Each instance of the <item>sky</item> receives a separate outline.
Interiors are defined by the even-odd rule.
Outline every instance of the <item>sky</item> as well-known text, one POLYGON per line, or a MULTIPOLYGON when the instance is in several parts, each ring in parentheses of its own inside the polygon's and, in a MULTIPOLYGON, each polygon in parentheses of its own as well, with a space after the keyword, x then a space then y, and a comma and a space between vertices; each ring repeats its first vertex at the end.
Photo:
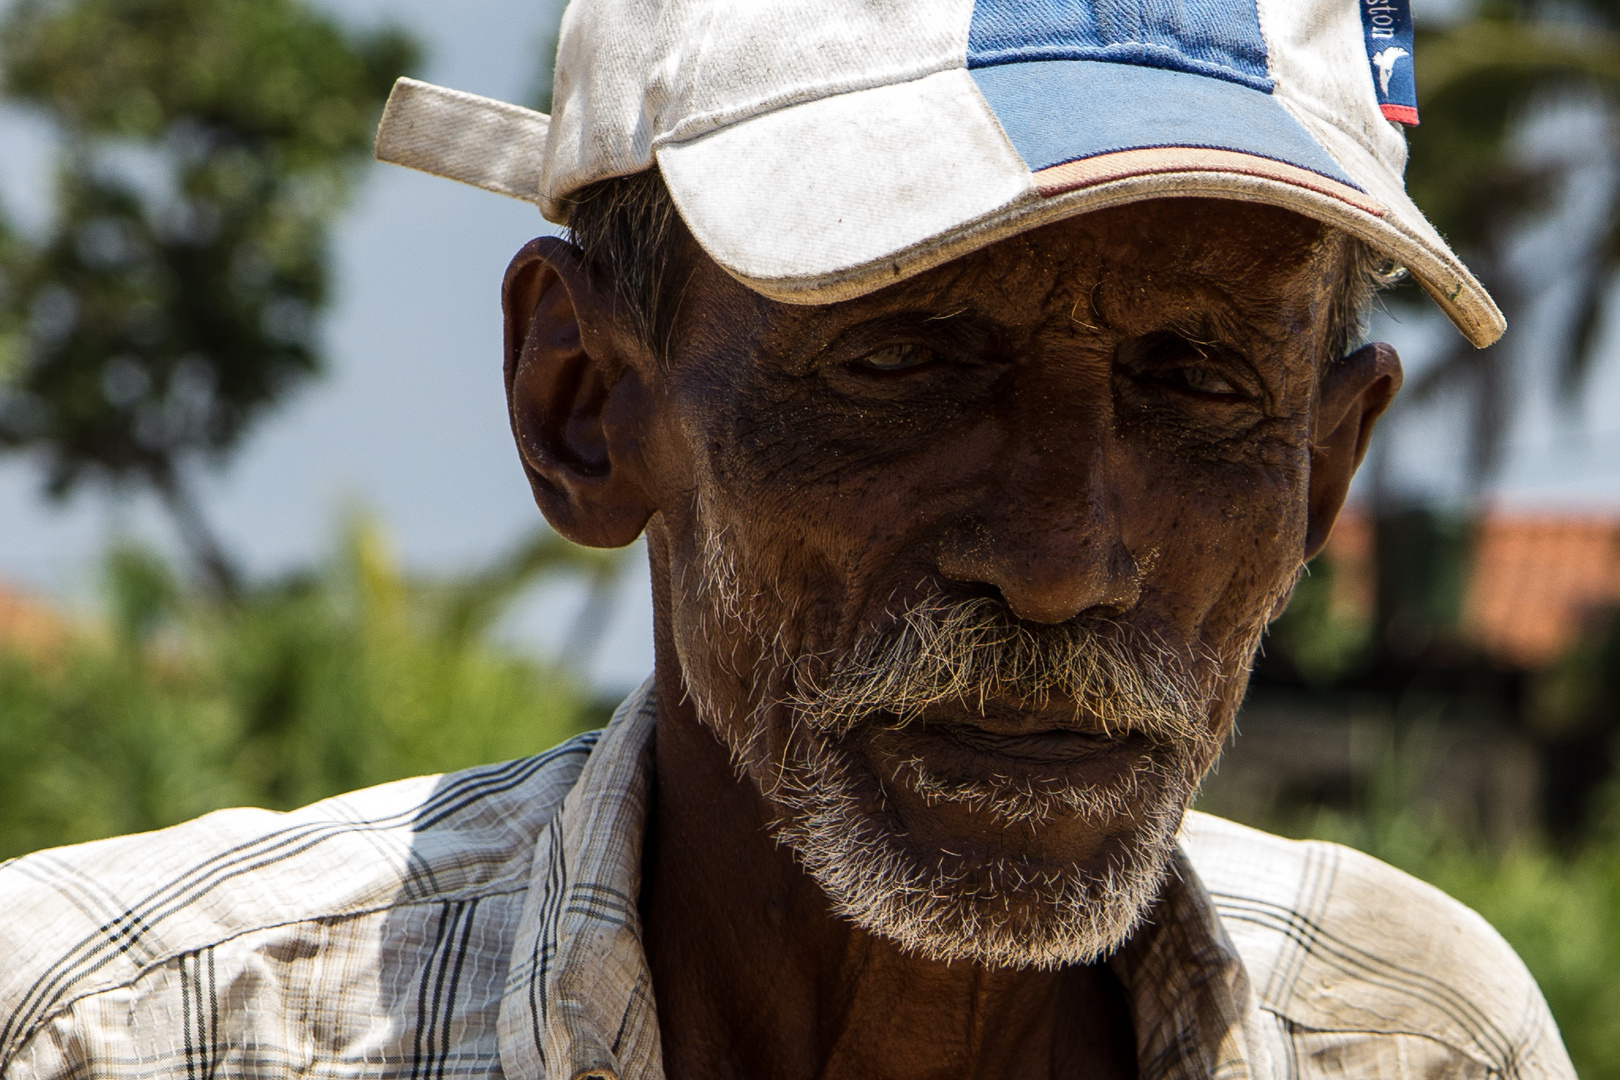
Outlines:
MULTIPOLYGON (((393 167, 375 165, 335 236, 337 298, 323 325, 331 373, 266 421, 227 470, 206 480, 206 508, 227 542, 254 574, 268 574, 306 564, 332 549, 343 515, 362 510, 382 522, 404 564, 427 572, 469 568, 497 555, 541 525, 510 442, 500 379, 499 283, 507 261, 527 239, 551 229, 531 206, 393 167)), ((1575 414, 1562 412, 1538 377, 1515 389, 1521 416, 1494 499, 1512 507, 1620 512, 1620 327, 1610 329, 1599 371, 1575 414)), ((527 100, 553 8, 540 0, 319 0, 346 22, 364 27, 388 18, 414 31, 430 50, 425 79, 505 100, 527 100)), ((110 535, 122 532, 168 544, 167 523, 146 500, 112 501, 91 491, 62 506, 40 499, 37 474, 26 459, 0 457, 0 579, 81 604, 92 592, 98 556, 110 535)), ((1459 413, 1439 408, 1405 417, 1388 439, 1397 482, 1415 492, 1454 498, 1461 492, 1459 413)), ((637 550, 604 637, 588 659, 591 678, 603 690, 626 690, 651 669, 650 607, 644 555, 637 550)), ((46 219, 50 160, 48 135, 35 117, 0 109, 0 205, 23 226, 46 219)), ((565 585, 539 589, 515 612, 506 632, 536 649, 555 649, 583 599, 582 591, 565 585)), ((1375 331, 1400 346, 1411 371, 1420 371, 1451 331, 1436 319, 1406 315, 1380 318, 1375 331)), ((1571 231, 1588 226, 1577 214, 1528 241, 1522 257, 1548 268, 1550 312, 1558 303, 1556 282, 1571 231)), ((1530 155, 1593 143, 1578 108, 1544 122, 1525 146, 1530 155)), ((1537 327, 1522 330, 1534 353, 1537 327)))

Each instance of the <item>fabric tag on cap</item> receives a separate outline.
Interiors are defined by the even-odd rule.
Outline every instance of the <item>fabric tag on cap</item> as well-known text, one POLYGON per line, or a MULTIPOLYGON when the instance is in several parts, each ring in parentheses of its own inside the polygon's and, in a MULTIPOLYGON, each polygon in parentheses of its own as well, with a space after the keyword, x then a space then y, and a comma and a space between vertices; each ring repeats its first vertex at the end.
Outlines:
POLYGON ((1386 119, 1410 126, 1419 124, 1413 64, 1414 34, 1409 0, 1358 0, 1360 8, 1366 46, 1382 114, 1386 119))

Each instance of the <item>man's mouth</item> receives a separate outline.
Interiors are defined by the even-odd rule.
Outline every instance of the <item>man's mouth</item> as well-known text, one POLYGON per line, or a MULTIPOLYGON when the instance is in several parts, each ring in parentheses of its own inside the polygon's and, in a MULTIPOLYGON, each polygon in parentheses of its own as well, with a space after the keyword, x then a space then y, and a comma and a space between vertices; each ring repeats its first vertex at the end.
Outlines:
POLYGON ((1019 777, 1038 785, 1109 785, 1138 767, 1153 749, 1152 740, 1137 732, 1110 733, 1071 704, 1029 709, 990 706, 970 712, 962 708, 931 707, 921 717, 903 725, 876 724, 869 728, 866 740, 876 755, 896 763, 910 761, 934 773, 966 779, 1019 777))
POLYGON ((926 739, 931 732, 941 741, 969 755, 984 755, 1013 760, 1030 766, 1071 764, 1126 749, 1131 736, 1108 736, 1097 733, 1061 728, 1023 732, 1003 732, 971 724, 936 723, 920 726, 916 734, 926 739))

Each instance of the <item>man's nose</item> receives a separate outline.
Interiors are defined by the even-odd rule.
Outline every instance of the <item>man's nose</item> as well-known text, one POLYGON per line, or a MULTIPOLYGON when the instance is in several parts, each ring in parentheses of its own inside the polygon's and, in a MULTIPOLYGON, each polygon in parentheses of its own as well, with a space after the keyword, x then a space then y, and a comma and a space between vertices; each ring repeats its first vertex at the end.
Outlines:
POLYGON ((1120 519, 1105 474, 1095 461, 1086 469, 1053 471, 1049 460, 1019 470, 985 497, 967 518, 958 522, 941 543, 937 566, 943 577, 962 585, 995 587, 1018 618, 1057 625, 1086 613, 1115 616, 1135 606, 1141 593, 1139 568, 1122 539, 1120 519))

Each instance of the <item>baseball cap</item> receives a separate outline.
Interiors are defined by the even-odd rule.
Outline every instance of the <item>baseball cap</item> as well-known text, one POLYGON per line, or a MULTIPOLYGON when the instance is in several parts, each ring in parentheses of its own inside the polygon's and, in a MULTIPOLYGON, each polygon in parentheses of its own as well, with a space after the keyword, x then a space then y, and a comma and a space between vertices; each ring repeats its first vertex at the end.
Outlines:
POLYGON ((1473 345, 1484 347, 1500 337, 1506 322, 1488 294, 1404 192, 1405 126, 1417 123, 1410 0, 632 0, 571 0, 561 22, 551 116, 405 78, 395 87, 378 132, 377 157, 536 203, 549 220, 566 225, 572 196, 591 183, 657 166, 692 237, 718 265, 757 292, 791 304, 851 299, 1022 231, 1075 214, 1153 198, 1193 196, 1276 204, 1343 230, 1406 268, 1473 345))

